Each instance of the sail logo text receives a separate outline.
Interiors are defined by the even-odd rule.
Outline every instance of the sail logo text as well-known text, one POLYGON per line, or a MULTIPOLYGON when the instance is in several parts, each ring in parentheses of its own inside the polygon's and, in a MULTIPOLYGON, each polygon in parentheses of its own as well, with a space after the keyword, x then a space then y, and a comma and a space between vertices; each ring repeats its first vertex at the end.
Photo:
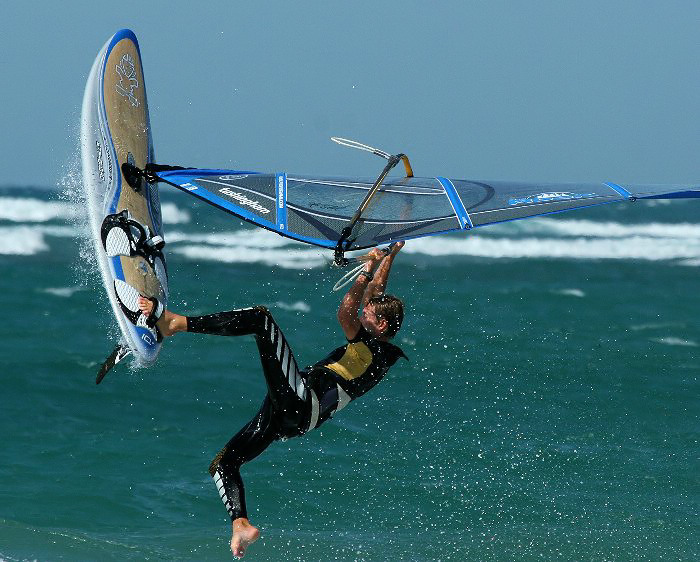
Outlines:
POLYGON ((597 195, 593 193, 586 193, 582 194, 578 193, 562 192, 551 192, 549 193, 543 193, 517 198, 512 198, 507 201, 509 205, 541 203, 553 201, 557 201, 574 200, 593 197, 597 195))
POLYGON ((279 176, 278 181, 278 206, 280 209, 284 208, 284 176, 279 176))
POLYGON ((235 192, 227 187, 219 190, 219 192, 233 199, 242 205, 247 206, 263 214, 268 214, 270 211, 255 201, 250 199, 242 194, 235 192))

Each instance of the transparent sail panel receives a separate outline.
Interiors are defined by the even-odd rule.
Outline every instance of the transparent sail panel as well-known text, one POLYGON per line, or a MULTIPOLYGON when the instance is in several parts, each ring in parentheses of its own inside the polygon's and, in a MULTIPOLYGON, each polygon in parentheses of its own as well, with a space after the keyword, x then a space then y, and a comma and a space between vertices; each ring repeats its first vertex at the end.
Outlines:
POLYGON ((606 184, 559 184, 537 183, 495 182, 483 182, 460 180, 452 180, 456 190, 462 200, 474 226, 478 226, 532 216, 627 199, 606 184))
MULTIPOLYGON (((677 198, 700 197, 700 185, 629 185, 610 183, 549 183, 459 180, 443 180, 446 187, 435 178, 407 178, 391 177, 386 179, 361 216, 347 239, 351 248, 363 248, 398 240, 430 235, 461 229, 459 216, 465 217, 464 226, 470 221, 474 227, 599 204, 647 198, 677 198)), ((375 178, 317 177, 293 174, 283 174, 263 174, 222 170, 181 169, 160 172, 161 179, 206 202, 265 228, 311 244, 333 248, 372 188, 375 178)))
MULTIPOLYGON (((354 248, 366 247, 405 237, 414 237, 459 228, 455 213, 441 185, 433 178, 390 178, 384 182, 365 210, 349 238, 354 248)), ((372 187, 374 180, 366 179, 330 178, 304 178, 290 174, 287 183, 287 195, 288 221, 290 229, 312 238, 321 236, 338 240, 342 231, 348 224, 372 187)))

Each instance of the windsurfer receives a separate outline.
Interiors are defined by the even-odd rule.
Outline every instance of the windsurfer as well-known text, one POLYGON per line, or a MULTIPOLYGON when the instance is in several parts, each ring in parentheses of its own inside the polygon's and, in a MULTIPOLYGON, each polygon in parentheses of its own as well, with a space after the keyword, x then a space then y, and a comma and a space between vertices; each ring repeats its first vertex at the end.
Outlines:
MULTIPOLYGON (((259 529, 253 526, 248 519, 243 484, 239 470, 242 464, 255 458, 276 440, 299 436, 317 427, 349 403, 374 387, 400 357, 405 357, 402 351, 390 341, 400 329, 403 318, 403 303, 395 297, 384 293, 394 258, 403 246, 403 242, 394 245, 388 255, 375 248, 366 255, 365 267, 341 302, 337 317, 348 343, 332 351, 326 358, 303 370, 298 369, 292 351, 270 312, 264 307, 240 309, 203 316, 184 316, 165 310, 155 325, 165 338, 184 331, 227 336, 255 335, 268 391, 257 415, 234 436, 212 461, 209 470, 232 521, 231 549, 234 556, 242 557, 247 547, 259 537, 259 529)), ((141 297, 138 305, 145 316, 151 316, 154 308, 152 300, 141 297)))

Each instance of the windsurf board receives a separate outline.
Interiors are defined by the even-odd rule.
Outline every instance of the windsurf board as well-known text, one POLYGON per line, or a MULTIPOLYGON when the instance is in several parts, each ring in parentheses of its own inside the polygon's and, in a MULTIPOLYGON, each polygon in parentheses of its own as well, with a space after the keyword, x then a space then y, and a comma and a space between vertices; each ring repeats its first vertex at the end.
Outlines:
POLYGON ((157 184, 148 184, 144 178, 126 178, 121 165, 128 163, 141 169, 155 160, 140 50, 136 36, 131 30, 123 29, 110 38, 97 55, 87 81, 82 107, 81 142, 83 180, 96 256, 104 286, 121 333, 119 345, 102 367, 98 382, 115 363, 130 353, 139 365, 150 365, 156 360, 161 347, 157 332, 138 311, 138 296, 154 297, 165 307, 168 296, 167 268, 162 249, 164 244, 160 202, 157 184))

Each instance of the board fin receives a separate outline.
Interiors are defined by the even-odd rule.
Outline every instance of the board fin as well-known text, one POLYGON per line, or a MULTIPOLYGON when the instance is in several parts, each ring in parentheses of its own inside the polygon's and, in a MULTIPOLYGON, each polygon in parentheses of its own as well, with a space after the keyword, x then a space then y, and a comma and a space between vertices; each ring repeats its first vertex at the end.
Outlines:
POLYGON ((96 378, 96 384, 100 384, 100 383, 108 372, 118 363, 130 354, 132 350, 124 344, 120 343, 115 348, 101 366, 96 378))

